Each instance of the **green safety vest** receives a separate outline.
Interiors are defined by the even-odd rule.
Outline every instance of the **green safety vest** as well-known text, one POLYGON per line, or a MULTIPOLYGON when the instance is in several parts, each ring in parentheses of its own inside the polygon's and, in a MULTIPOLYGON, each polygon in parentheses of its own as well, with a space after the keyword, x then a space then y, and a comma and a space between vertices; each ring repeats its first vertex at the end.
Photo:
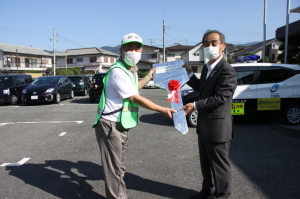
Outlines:
POLYGON ((133 128, 137 125, 138 121, 138 112, 139 106, 128 99, 124 99, 122 108, 118 110, 116 110, 110 113, 103 113, 105 107, 106 99, 106 91, 107 87, 108 75, 111 70, 115 68, 120 68, 129 76, 136 87, 138 90, 138 78, 136 73, 134 77, 133 77, 122 62, 118 61, 117 63, 112 66, 105 76, 104 75, 103 82, 104 86, 102 92, 97 109, 97 110, 94 122, 93 128, 95 127, 102 115, 107 115, 115 113, 121 111, 120 116, 120 121, 122 125, 125 129, 133 128))

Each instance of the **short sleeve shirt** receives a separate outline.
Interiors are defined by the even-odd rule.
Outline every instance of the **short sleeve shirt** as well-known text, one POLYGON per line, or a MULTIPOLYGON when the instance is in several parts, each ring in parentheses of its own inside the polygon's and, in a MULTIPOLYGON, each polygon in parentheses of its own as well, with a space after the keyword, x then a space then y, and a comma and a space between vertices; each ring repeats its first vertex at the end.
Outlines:
MULTIPOLYGON (((130 72, 131 76, 130 78, 127 74, 123 69, 119 68, 114 68, 109 73, 106 90, 106 102, 105 106, 104 113, 109 113, 113 111, 117 110, 121 108, 123 104, 123 100, 134 95, 138 94, 138 90, 136 86, 134 84, 131 79, 133 76, 134 75, 130 72)), ((119 112, 109 115, 102 115, 102 119, 103 118, 107 120, 115 122, 119 122, 120 120, 120 112, 119 112)))

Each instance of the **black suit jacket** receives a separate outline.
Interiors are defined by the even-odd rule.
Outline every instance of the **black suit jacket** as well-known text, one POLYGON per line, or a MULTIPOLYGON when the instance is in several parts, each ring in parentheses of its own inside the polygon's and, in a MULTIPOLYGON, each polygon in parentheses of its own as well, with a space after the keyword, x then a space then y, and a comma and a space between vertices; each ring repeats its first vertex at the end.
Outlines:
POLYGON ((195 75, 186 83, 190 86, 196 91, 198 91, 199 95, 198 101, 195 102, 198 113, 197 128, 197 133, 199 134, 199 138, 203 141, 212 142, 225 142, 230 140, 233 136, 233 124, 231 112, 232 104, 232 98, 237 85, 236 73, 232 66, 223 57, 220 61, 214 68, 206 80, 207 70, 208 72, 206 64, 202 69, 200 81, 195 75))

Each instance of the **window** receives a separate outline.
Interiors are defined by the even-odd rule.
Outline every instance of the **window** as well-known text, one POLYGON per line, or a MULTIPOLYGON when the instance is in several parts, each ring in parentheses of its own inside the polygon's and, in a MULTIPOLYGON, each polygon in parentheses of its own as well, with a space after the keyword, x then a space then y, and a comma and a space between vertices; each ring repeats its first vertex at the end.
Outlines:
POLYGON ((83 62, 83 58, 77 58, 77 62, 83 62))
POLYGON ((17 77, 17 79, 16 83, 20 85, 26 84, 25 83, 25 78, 23 77, 17 77))
POLYGON ((261 70, 260 73, 259 83, 274 83, 283 81, 290 77, 289 75, 289 71, 285 69, 276 69, 272 70, 261 70))
POLYGON ((32 68, 37 68, 37 59, 25 58, 25 67, 32 68))
POLYGON ((67 58, 67 64, 73 64, 73 58, 67 58))
POLYGON ((110 59, 110 63, 114 63, 114 58, 112 56, 110 59))
POLYGON ((108 63, 108 57, 104 57, 104 63, 108 63))
POLYGON ((90 57, 90 63, 94 63, 97 62, 97 57, 90 57))
POLYGON ((236 72, 237 78, 237 84, 240 85, 251 84, 253 83, 254 71, 238 71, 236 72))
POLYGON ((11 62, 12 66, 13 67, 20 67, 20 58, 13 57, 11 58, 12 64, 11 62))
POLYGON ((167 54, 167 57, 175 57, 175 54, 167 54))

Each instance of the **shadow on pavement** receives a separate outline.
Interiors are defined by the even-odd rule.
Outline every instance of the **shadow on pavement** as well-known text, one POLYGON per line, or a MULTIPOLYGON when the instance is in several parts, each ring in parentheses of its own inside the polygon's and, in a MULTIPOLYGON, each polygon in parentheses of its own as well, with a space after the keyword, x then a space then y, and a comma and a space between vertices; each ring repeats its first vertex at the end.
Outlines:
POLYGON ((164 114, 158 113, 152 113, 154 114, 149 114, 143 115, 139 117, 139 121, 145 123, 157 125, 166 126, 174 126, 173 120, 170 119, 163 115, 164 114))
MULTIPOLYGON (((299 130, 291 129, 287 127, 275 124, 261 118, 235 120, 235 138, 231 141, 230 158, 233 163, 252 181, 257 188, 270 198, 274 199, 289 198, 299 198, 300 188, 299 184, 300 174, 300 134, 299 130)), ((241 185, 243 182, 239 182, 241 185)))
MULTIPOLYGON (((49 160, 44 164, 27 164, 17 167, 6 167, 6 170, 10 170, 9 175, 16 177, 24 181, 24 183, 31 185, 38 188, 59 198, 73 198, 104 199, 105 197, 93 191, 93 187, 86 181, 96 181, 103 180, 102 167, 94 163, 83 161, 79 161, 75 163, 63 160, 49 160)), ((187 196, 195 194, 195 191, 147 179, 131 173, 125 173, 125 180, 127 188, 143 192, 147 192, 151 194, 174 199, 184 198, 187 196)))

